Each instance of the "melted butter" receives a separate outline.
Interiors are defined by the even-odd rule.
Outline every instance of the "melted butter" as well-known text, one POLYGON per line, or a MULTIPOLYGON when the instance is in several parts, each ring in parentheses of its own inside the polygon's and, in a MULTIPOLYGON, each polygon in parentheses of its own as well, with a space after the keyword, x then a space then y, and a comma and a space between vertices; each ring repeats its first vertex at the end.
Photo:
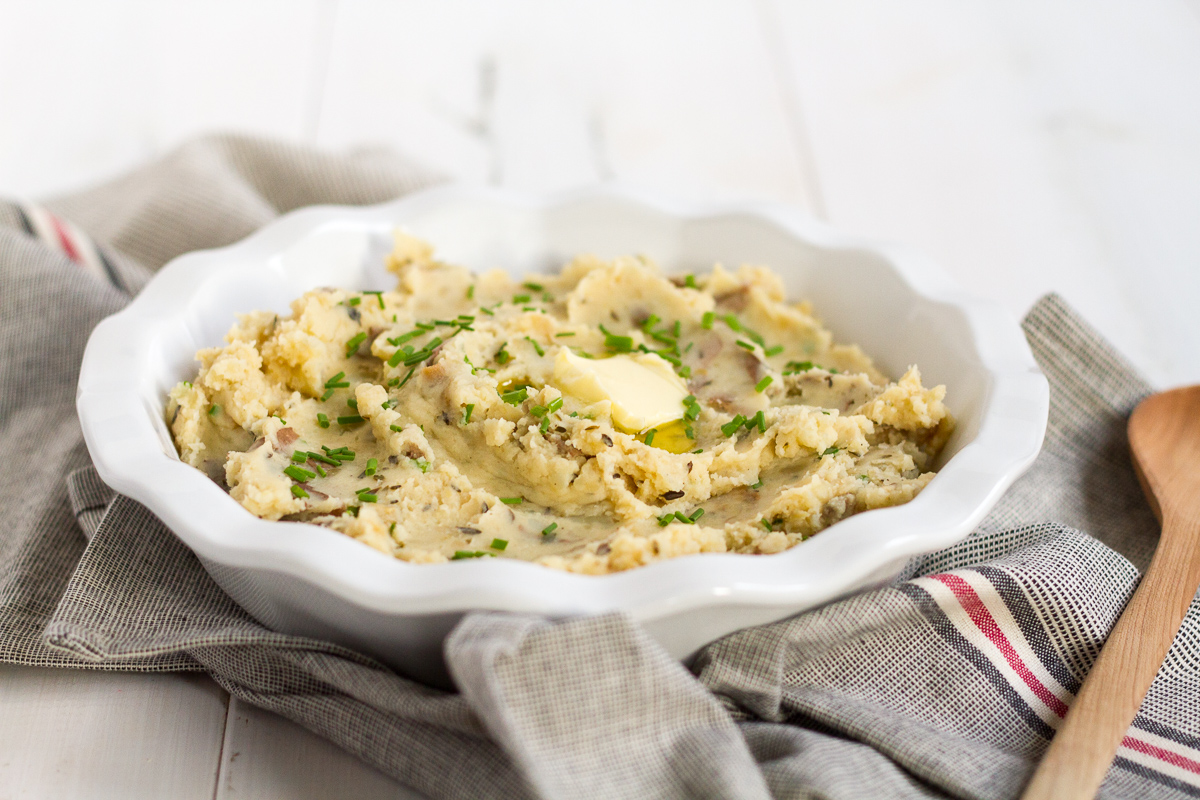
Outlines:
POLYGON ((610 401, 613 421, 626 432, 639 432, 680 418, 683 399, 689 395, 688 389, 667 361, 653 354, 617 355, 602 359, 584 359, 563 348, 556 356, 554 371, 555 384, 564 392, 588 403, 610 401))
MULTIPOLYGON (((694 450, 696 446, 695 440, 687 436, 686 427, 681 418, 677 420, 658 426, 651 441, 651 446, 659 448, 674 454, 680 454, 694 450)), ((649 431, 638 436, 639 440, 645 442, 649 431)))

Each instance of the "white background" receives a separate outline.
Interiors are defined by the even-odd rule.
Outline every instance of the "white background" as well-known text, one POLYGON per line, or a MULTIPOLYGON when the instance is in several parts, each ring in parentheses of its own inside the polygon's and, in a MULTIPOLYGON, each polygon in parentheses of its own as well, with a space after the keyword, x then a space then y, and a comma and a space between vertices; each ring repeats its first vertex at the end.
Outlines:
MULTIPOLYGON (((0 196, 44 197, 92 184, 168 151, 189 136, 214 130, 253 132, 337 149, 380 144, 400 149, 463 181, 546 192, 610 179, 687 199, 746 199, 790 202, 851 232, 903 242, 934 257, 971 293, 997 298, 1019 316, 1044 292, 1059 291, 1158 386, 1200 382, 1200 0, 800 0, 632 2, 423 2, 392 0, 224 0, 217 2, 0 2, 0 196)), ((408 796, 394 783, 291 723, 233 701, 205 677, 117 675, 0 667, 0 798, 366 798, 408 796)))

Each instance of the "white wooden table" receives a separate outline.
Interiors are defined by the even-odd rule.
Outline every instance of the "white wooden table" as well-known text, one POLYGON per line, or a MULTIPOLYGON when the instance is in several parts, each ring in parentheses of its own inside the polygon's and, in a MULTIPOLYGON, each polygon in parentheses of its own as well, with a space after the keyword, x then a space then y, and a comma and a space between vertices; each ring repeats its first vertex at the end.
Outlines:
MULTIPOLYGON (((774 199, 798 205, 846 230, 904 242, 933 256, 972 293, 995 297, 1018 315, 1047 290, 1062 293, 1159 386, 1200 382, 1200 0, 908 0, 760 0, 756 2, 423 2, 392 0, 246 0, 197 4, 0 0, 0 195, 40 196, 81 187, 164 152, 188 136, 214 129, 243 130, 339 148, 375 142, 407 150, 460 179, 542 191, 613 179, 680 197, 774 199)), ((208 678, 195 675, 130 675, 0 666, 0 798, 347 798, 418 797, 287 720, 232 700, 208 678)))

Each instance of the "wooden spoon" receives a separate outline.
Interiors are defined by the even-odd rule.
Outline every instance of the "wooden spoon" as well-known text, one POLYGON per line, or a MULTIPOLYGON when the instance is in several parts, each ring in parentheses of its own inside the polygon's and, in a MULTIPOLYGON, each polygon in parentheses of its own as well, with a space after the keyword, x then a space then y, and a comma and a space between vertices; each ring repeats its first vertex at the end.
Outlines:
POLYGON ((1095 796, 1121 743, 1169 649, 1200 583, 1200 385, 1152 395, 1137 407, 1129 420, 1128 429, 1134 465, 1145 493, 1162 526, 1161 539, 1149 567, 1106 642, 1096 662, 1023 795, 1023 800, 1089 800, 1095 796))

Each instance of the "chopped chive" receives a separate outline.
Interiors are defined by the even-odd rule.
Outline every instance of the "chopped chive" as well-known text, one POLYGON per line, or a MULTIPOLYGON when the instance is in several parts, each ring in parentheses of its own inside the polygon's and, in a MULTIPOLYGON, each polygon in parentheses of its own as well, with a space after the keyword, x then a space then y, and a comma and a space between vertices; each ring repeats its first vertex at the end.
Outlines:
POLYGON ((648 350, 648 351, 662 358, 670 363, 675 367, 680 367, 682 363, 680 359, 668 350, 648 350))
POLYGON ((495 354, 494 359, 498 364, 503 365, 507 363, 511 360, 511 355, 506 350, 507 342, 503 342, 495 354))
POLYGON ((657 432, 657 429, 652 429, 646 432, 644 442, 647 446, 651 446, 657 432))
POLYGON ((412 459, 413 463, 423 474, 428 472, 431 463, 426 459, 422 458, 416 458, 412 459))
POLYGON ((415 372, 415 367, 412 367, 406 375, 397 388, 402 388, 409 380, 415 372))
POLYGON ((689 439, 696 439, 694 429, 690 423, 686 423, 684 428, 685 434, 689 439))
POLYGON ((308 455, 305 451, 299 450, 295 450, 291 457, 291 462, 294 464, 302 464, 308 460, 308 455))
POLYGON ((539 357, 546 355, 543 349, 535 340, 528 336, 523 337, 529 342, 530 342, 539 357))
POLYGON ((609 332, 602 324, 598 327, 605 336, 605 345, 607 349, 613 352, 631 352, 633 349, 633 337, 616 335, 609 332))
POLYGON ((693 452, 693 454, 700 454, 704 452, 705 451, 701 448, 691 452, 693 452))
POLYGON ((508 544, 508 541, 503 539, 498 538, 494 538, 490 545, 491 548, 502 551, 505 550, 508 544))
POLYGON ((784 345, 777 345, 770 348, 764 349, 764 354, 769 357, 776 356, 784 351, 784 345))
POLYGON ((377 459, 371 457, 367 462, 365 469, 365 474, 368 476, 372 476, 377 472, 378 464, 377 459))
POLYGON ((311 460, 335 466, 339 466, 341 462, 322 454, 310 451, 305 454, 311 460))
POLYGON ((396 525, 396 522, 392 522, 389 526, 389 535, 395 534, 394 533, 396 525))
POLYGON ((544 434, 548 431, 550 424, 550 419, 547 417, 542 420, 539 426, 539 432, 544 434))
POLYGON ((761 433, 765 433, 765 417, 764 413, 761 409, 750 419, 745 423, 748 430, 757 427, 761 433))
POLYGON ((284 474, 298 482, 303 482, 316 477, 316 473, 302 468, 298 466, 292 465, 283 470, 284 474))
POLYGON ((690 288, 697 288, 696 280, 694 275, 689 273, 685 277, 684 282, 684 286, 690 288))
POLYGON ((519 305, 529 303, 531 299, 531 295, 522 294, 520 295, 514 295, 511 302, 515 305, 519 305))
POLYGON ((755 385, 755 391, 759 393, 763 392, 773 381, 773 376, 767 375, 755 385))
POLYGON ((748 487, 753 490, 757 490, 761 489, 763 485, 763 481, 760 479, 748 487))
POLYGON ((212 404, 207 412, 209 416, 213 416, 220 412, 220 406, 216 404, 212 404))
POLYGON ((573 352, 578 356, 582 358, 589 359, 594 359, 595 357, 591 354, 585 351, 580 348, 571 348, 572 352, 573 352))
POLYGON ((515 406, 526 400, 528 395, 528 386, 521 386, 516 389, 500 395, 501 399, 506 403, 515 406))
POLYGON ((389 425, 391 431, 396 432, 401 432, 404 430, 400 425, 394 424, 389 425))
POLYGON ((457 550, 451 558, 451 560, 455 560, 472 559, 484 557, 494 557, 493 554, 481 551, 477 551, 457 550))
POLYGON ((328 400, 334 393, 336 389, 330 388, 324 392, 321 398, 320 398, 322 402, 328 401, 328 400))
POLYGON ((831 455, 835 455, 839 452, 839 448, 835 446, 831 446, 821 453, 822 457, 831 455))
POLYGON ((348 382, 342 380, 345 376, 345 372, 338 372, 337 374, 325 382, 324 388, 328 389, 343 388, 350 386, 348 382))
POLYGON ((735 341, 736 345, 752 352, 755 348, 754 344, 739 339, 735 341))
POLYGON ((541 531, 541 536, 548 536, 552 534, 557 528, 559 524, 552 522, 541 531))
POLYGON ((707 330, 712 329, 715 318, 715 312, 709 311, 702 314, 701 327, 707 330))
POLYGON ((299 499, 308 498, 309 496, 308 492, 303 487, 298 484, 294 484, 290 487, 292 495, 299 499))
POLYGON ((351 306, 358 306, 361 302, 361 297, 352 297, 347 300, 347 304, 351 306))
POLYGON ((687 379, 691 377, 691 367, 687 365, 682 365, 676 368, 677 374, 682 378, 687 379))
POLYGON ((510 505, 517 505, 523 503, 523 498, 519 497, 513 497, 503 498, 498 498, 502 503, 510 505))
POLYGON ((364 422, 364 418, 360 415, 354 414, 356 415, 337 416, 337 421, 339 425, 352 425, 364 422))
POLYGON ((533 282, 525 282, 521 285, 534 292, 540 292, 544 291, 544 286, 540 284, 533 282))
POLYGON ((643 331, 650 333, 653 326, 662 321, 661 318, 654 314, 651 314, 641 325, 643 331))
MULTIPOLYGON (((357 399, 353 397, 346 399, 346 405, 357 410, 357 399)), ((384 407, 386 408, 386 404, 384 407)))
POLYGON ((361 489, 356 495, 359 502, 362 503, 373 503, 377 502, 377 495, 361 489))
POLYGON ((418 322, 414 324, 419 328, 425 331, 429 331, 433 330, 437 325, 433 323, 426 323, 418 322))
POLYGON ((327 477, 327 472, 318 464, 314 467, 322 478, 327 477))
POLYGON ((723 320, 730 329, 736 332, 740 332, 743 330, 740 322, 735 315, 730 314, 723 316, 723 320))
POLYGON ((324 445, 321 446, 328 457, 342 461, 353 461, 357 455, 354 452, 349 450, 344 446, 336 449, 331 449, 324 445))
POLYGON ((771 523, 765 518, 761 518, 760 522, 765 529, 769 532, 773 530, 771 523))
POLYGON ((658 524, 660 527, 664 527, 674 521, 675 517, 674 513, 670 513, 659 517, 658 520, 658 524))
POLYGON ((675 512, 673 516, 677 520, 686 524, 693 524, 692 520, 681 512, 675 512))
POLYGON ((696 508, 690 516, 689 514, 689 518, 692 523, 695 523, 698 519, 704 515, 705 511, 703 508, 696 508))
POLYGON ((324 428, 329 428, 329 420, 327 416, 323 413, 317 413, 317 419, 319 427, 324 428))
POLYGON ((427 332, 427 331, 418 328, 393 338, 387 338, 386 341, 394 347, 398 347, 408 341, 427 332))
POLYGON ((377 299, 379 307, 382 310, 386 309, 386 306, 382 297, 382 291, 364 291, 363 294, 375 295, 377 299))
POLYGON ((475 285, 473 284, 467 289, 466 296, 467 299, 473 299, 475 294, 475 285))
POLYGON ((547 408, 550 413, 555 412, 562 408, 563 403, 563 399, 561 396, 554 399, 548 404, 547 408))
POLYGON ((672 330, 673 336, 677 339, 681 336, 681 321, 677 320, 673 323, 672 330))
POLYGON ((794 374, 800 372, 808 371, 814 369, 815 365, 812 361, 804 361, 800 362, 794 361, 789 361, 786 366, 785 370, 785 374, 794 374))
POLYGON ((721 426, 722 433, 727 437, 733 436, 741 427, 746 422, 746 418, 741 414, 737 414, 734 418, 727 423, 721 426))
POLYGON ((577 334, 574 332, 560 332, 555 334, 556 338, 571 337, 577 334))
POLYGON ((463 424, 467 424, 470 423, 472 413, 476 405, 472 403, 465 405, 465 410, 463 420, 463 424))
POLYGON ((361 507, 359 506, 348 506, 346 510, 350 515, 357 518, 361 507))
POLYGON ((479 311, 489 316, 494 316, 494 311, 484 307, 479 307, 479 311))
POLYGON ((869 482, 870 479, 869 479, 868 475, 864 474, 859 474, 858 478, 864 481, 869 482))
POLYGON ((420 350, 408 356, 403 360, 404 366, 412 366, 428 359, 443 341, 440 337, 434 337, 420 350))
POLYGON ((548 412, 548 408, 544 406, 540 405, 534 405, 530 410, 531 415, 540 418, 545 416, 548 412))

